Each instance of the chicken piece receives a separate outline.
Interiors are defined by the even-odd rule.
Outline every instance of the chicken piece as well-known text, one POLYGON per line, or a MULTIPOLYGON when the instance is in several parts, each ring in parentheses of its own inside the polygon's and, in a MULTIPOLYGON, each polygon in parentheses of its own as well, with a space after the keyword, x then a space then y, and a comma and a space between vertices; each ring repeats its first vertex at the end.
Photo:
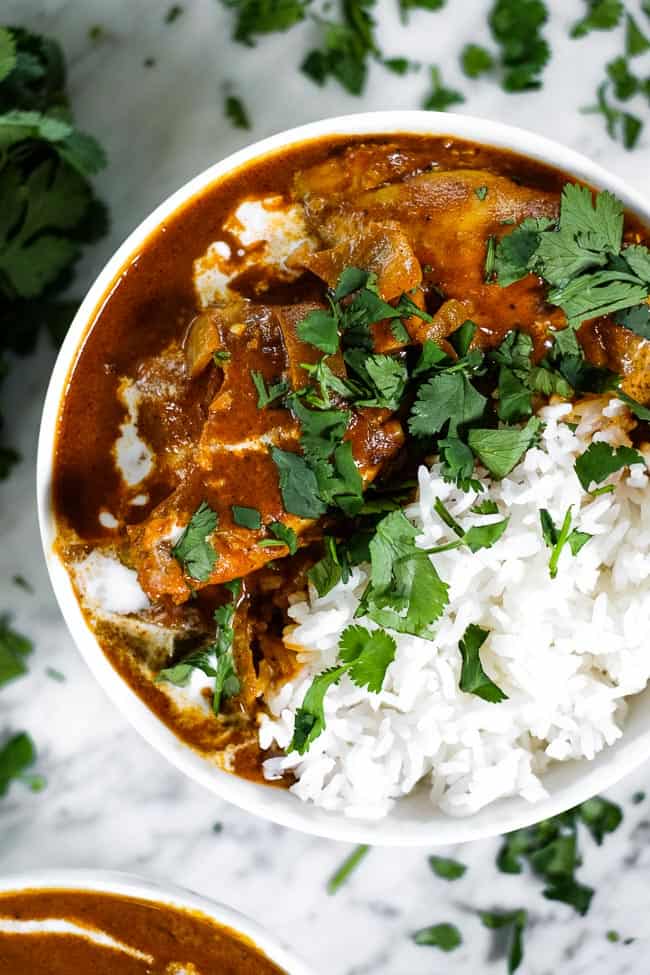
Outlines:
POLYGON ((340 228, 341 217, 328 222, 322 229, 321 235, 326 242, 343 240, 326 250, 307 254, 303 262, 304 266, 326 281, 330 288, 334 288, 343 270, 348 267, 358 267, 376 274, 379 294, 386 301, 390 301, 419 286, 422 279, 421 267, 405 234, 394 220, 378 223, 361 220, 350 222, 349 218, 342 218, 347 226, 340 228))
MULTIPOLYGON (((263 526, 280 521, 301 537, 314 535, 313 522, 284 512, 276 467, 269 450, 271 444, 293 452, 299 449, 300 424, 280 400, 258 409, 258 391, 250 373, 259 372, 267 389, 279 380, 288 378, 297 389, 309 378, 300 363, 317 361, 321 354, 298 338, 296 327, 306 314, 319 306, 315 303, 276 308, 244 303, 235 317, 222 309, 213 309, 196 319, 187 339, 187 349, 192 349, 187 368, 196 371, 216 339, 229 357, 220 362, 224 380, 207 407, 206 418, 192 454, 193 467, 171 494, 160 503, 142 523, 129 529, 131 560, 147 595, 154 601, 166 596, 177 605, 186 601, 195 590, 245 576, 271 560, 289 554, 286 547, 261 547, 259 542, 268 537, 266 527, 251 530, 235 524, 232 505, 257 509, 263 526), (188 579, 172 553, 172 546, 203 500, 218 514, 218 526, 208 540, 218 556, 210 576, 204 580, 188 579), (193 328, 200 329, 200 340, 193 335, 193 328)), ((400 448, 404 438, 400 427, 386 411, 362 410, 355 416, 348 433, 357 465, 366 484, 376 476, 383 462, 400 448)), ((340 356, 330 358, 331 368, 345 376, 344 360, 340 356)))

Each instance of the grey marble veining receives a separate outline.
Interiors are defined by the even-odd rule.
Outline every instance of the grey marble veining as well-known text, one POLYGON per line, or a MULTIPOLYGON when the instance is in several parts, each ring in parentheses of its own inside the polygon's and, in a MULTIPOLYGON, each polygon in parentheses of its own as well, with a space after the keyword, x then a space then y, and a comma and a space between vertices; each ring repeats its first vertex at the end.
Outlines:
MULTIPOLYGON (((337 897, 327 897, 324 884, 349 849, 272 826, 211 797, 168 765, 129 727, 92 678, 72 645, 50 591, 37 537, 33 483, 37 420, 54 353, 43 344, 38 355, 15 370, 2 394, 11 429, 25 459, 0 492, 0 612, 10 610, 18 627, 36 640, 29 675, 3 689, 0 699, 0 729, 29 729, 39 747, 39 768, 48 778, 47 790, 36 795, 16 785, 0 804, 0 872, 56 866, 120 868, 180 883, 246 911, 274 930, 323 975, 408 975, 505 972, 505 963, 476 916, 476 908, 526 907, 532 916, 522 971, 531 975, 640 975, 647 971, 647 917, 650 904, 650 800, 633 806, 632 793, 650 787, 650 764, 611 792, 625 807, 625 824, 599 848, 585 838, 586 860, 581 877, 598 889, 589 916, 581 920, 567 907, 544 900, 537 880, 500 875, 494 867, 495 841, 450 850, 470 866, 464 878, 451 885, 431 875, 423 851, 373 850, 337 897), (419 927, 445 920, 459 924, 465 944, 451 956, 412 945, 408 935, 419 927), (632 945, 610 944, 604 935, 610 928, 637 939, 632 945), (10 580, 18 572, 35 587, 33 596, 15 587, 10 580), (46 676, 48 666, 66 675, 62 684, 46 676)), ((362 109, 417 107, 429 84, 424 74, 398 79, 373 65, 367 95, 356 100, 332 84, 321 91, 304 80, 295 67, 314 34, 310 23, 249 50, 229 43, 229 17, 217 0, 185 0, 183 15, 172 26, 163 23, 167 4, 150 0, 2 0, 0 19, 53 34, 63 43, 70 66, 70 86, 79 123, 95 133, 107 148, 110 164, 97 185, 111 212, 112 232, 85 257, 78 279, 79 295, 117 245, 148 211, 193 174, 248 141, 315 118, 362 109), (222 115, 223 85, 228 81, 245 98, 255 124, 251 135, 231 128, 222 115), (87 30, 98 23, 105 29, 105 39, 92 44, 87 30), (155 67, 144 67, 146 57, 156 58, 155 67)), ((380 39, 386 53, 441 64, 445 81, 469 96, 460 110, 519 124, 564 141, 610 167, 641 191, 650 192, 648 127, 638 151, 628 154, 606 137, 600 119, 578 112, 592 101, 604 64, 622 47, 621 33, 596 35, 580 43, 568 40, 567 27, 583 8, 579 0, 551 0, 553 56, 542 92, 508 97, 493 83, 468 82, 460 73, 455 53, 469 40, 488 40, 483 18, 489 0, 451 0, 443 13, 414 12, 408 28, 400 26, 393 0, 379 0, 383 12, 380 39)))

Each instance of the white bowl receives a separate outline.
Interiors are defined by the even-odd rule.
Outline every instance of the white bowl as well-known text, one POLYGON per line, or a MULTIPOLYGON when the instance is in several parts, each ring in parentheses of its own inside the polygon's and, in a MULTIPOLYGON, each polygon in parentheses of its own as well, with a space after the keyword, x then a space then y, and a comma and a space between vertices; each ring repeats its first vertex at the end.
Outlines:
POLYGON ((289 975, 314 975, 305 965, 295 958, 260 925, 235 910, 175 885, 161 885, 127 873, 78 869, 58 870, 41 870, 0 877, 0 893, 17 893, 30 890, 57 890, 82 891, 111 894, 134 898, 185 910, 202 912, 222 926, 228 928, 250 940, 260 951, 289 975))
POLYGON ((650 757, 650 688, 633 700, 623 738, 600 753, 595 760, 556 764, 543 777, 549 797, 532 805, 521 798, 502 799, 469 818, 453 819, 434 809, 424 794, 413 794, 401 800, 385 819, 371 823, 324 811, 302 802, 286 790, 276 789, 241 779, 219 770, 183 743, 157 718, 112 667, 84 619, 65 568, 53 551, 56 528, 52 514, 51 489, 53 451, 59 411, 70 371, 99 304, 120 271, 162 221, 206 187, 250 161, 293 144, 325 136, 404 133, 449 135, 511 150, 556 167, 599 188, 613 191, 633 211, 650 224, 650 204, 611 174, 587 158, 559 144, 528 131, 485 120, 458 115, 427 112, 394 111, 353 115, 317 122, 284 132, 245 148, 204 171, 165 201, 129 236, 98 276, 76 315, 58 357, 46 397, 39 440, 37 478, 38 507, 42 541, 54 591, 73 638, 96 678, 138 731, 174 765, 218 796, 262 817, 305 832, 345 841, 401 846, 450 844, 495 835, 553 816, 606 789, 650 757))

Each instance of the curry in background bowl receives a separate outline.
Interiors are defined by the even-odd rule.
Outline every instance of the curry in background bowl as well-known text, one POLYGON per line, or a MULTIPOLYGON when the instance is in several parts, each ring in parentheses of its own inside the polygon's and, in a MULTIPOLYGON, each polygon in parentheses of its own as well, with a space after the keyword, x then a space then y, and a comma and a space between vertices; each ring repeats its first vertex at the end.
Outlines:
POLYGON ((647 226, 623 204, 643 206, 588 161, 527 134, 474 120, 434 116, 390 113, 318 124, 242 152, 189 184, 140 227, 107 267, 85 301, 59 360, 46 405, 40 452, 41 510, 49 566, 66 615, 97 673, 149 737, 216 791, 275 818, 341 837, 391 836, 391 842, 410 842, 428 828, 442 839, 473 834, 474 827, 440 826, 445 816, 473 816, 480 831, 496 831, 488 807, 514 825, 557 809, 567 784, 587 790, 621 735, 630 697, 643 691, 649 676, 624 646, 630 624, 622 621, 645 606, 648 574, 636 549, 645 509, 649 378, 644 330, 650 284, 647 226), (533 628, 547 643, 525 647, 524 601, 546 613, 533 628), (593 608, 606 603, 614 642, 602 647, 593 608), (557 799, 553 783, 559 762, 595 758, 594 769, 559 773, 557 799), (626 604, 633 580, 615 576, 624 562, 638 563, 638 600, 626 604), (396 817, 386 829, 337 825, 346 816, 367 820, 396 817), (555 688, 568 681, 566 700, 538 684, 546 669, 555 688), (620 508, 620 549, 604 550, 620 508), (419 828, 405 840, 398 822, 412 812, 419 828), (321 809, 298 813, 296 796, 321 809), (581 180, 621 194, 592 193, 581 180))
POLYGON ((85 871, 36 872, 28 876, 4 879, 0 885, 0 972, 7 975, 109 975, 212 975, 217 971, 226 975, 306 975, 305 971, 251 922, 224 907, 179 889, 164 889, 126 875, 85 871))

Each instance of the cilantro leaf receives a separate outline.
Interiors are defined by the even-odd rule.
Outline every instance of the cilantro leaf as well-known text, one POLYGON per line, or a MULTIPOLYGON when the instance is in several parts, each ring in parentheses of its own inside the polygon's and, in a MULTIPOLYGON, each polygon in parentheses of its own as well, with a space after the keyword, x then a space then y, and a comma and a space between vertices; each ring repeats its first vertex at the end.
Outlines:
POLYGON ((650 305, 644 303, 636 306, 619 311, 614 316, 614 320, 625 328, 646 339, 650 339, 650 305))
POLYGON ((316 676, 308 690, 301 706, 296 713, 292 740, 288 748, 288 752, 296 751, 301 755, 306 753, 313 742, 322 732, 325 728, 324 700, 328 689, 340 680, 347 670, 347 666, 342 665, 326 671, 316 676))
POLYGON ((27 672, 25 658, 33 651, 33 644, 31 640, 11 628, 8 616, 0 616, 0 687, 27 672))
POLYGON ((492 33, 501 49, 501 61, 504 68, 502 87, 508 92, 518 92, 540 88, 542 83, 540 75, 550 56, 550 47, 540 33, 548 18, 548 9, 542 0, 496 0, 489 15, 489 22, 492 33))
POLYGON ((431 66, 430 70, 431 80, 431 90, 422 103, 422 108, 428 110, 443 112, 453 105, 464 103, 465 99, 464 95, 457 90, 448 88, 444 86, 439 68, 435 66, 431 66))
POLYGON ((320 597, 327 595, 345 576, 344 567, 340 558, 335 539, 330 536, 325 536, 324 540, 325 550, 325 555, 308 570, 308 578, 320 597))
POLYGON ((649 285, 650 285, 650 250, 646 247, 642 245, 630 245, 623 250, 621 255, 630 269, 636 276, 649 285))
POLYGON ((338 323, 336 317, 330 312, 319 309, 310 312, 297 326, 297 331, 301 340, 314 346, 323 352, 329 355, 335 354, 339 347, 338 323))
POLYGON ((581 38, 593 30, 611 30, 620 23, 624 11, 623 0, 587 0, 588 10, 584 17, 574 24, 571 31, 571 38, 581 38))
POLYGON ((261 516, 259 510, 255 508, 236 505, 232 505, 232 510, 233 520, 236 525, 253 530, 257 530, 261 528, 261 516))
POLYGON ((621 56, 606 64, 606 70, 607 74, 614 86, 614 94, 619 100, 626 101, 635 95, 639 88, 639 79, 630 71, 628 62, 625 57, 621 56))
POLYGON ((572 878, 562 878, 543 890, 543 895, 546 899, 564 902, 574 908, 582 917, 588 912, 594 892, 592 888, 582 884, 572 878))
POLYGON ((450 420, 454 428, 480 418, 485 410, 487 399, 475 389, 463 373, 441 373, 433 377, 419 388, 409 423, 410 432, 416 436, 432 436, 440 431, 450 420))
POLYGON ((326 506, 320 497, 318 482, 315 474, 305 458, 299 454, 288 452, 276 447, 270 447, 270 453, 278 471, 281 493, 284 507, 287 512, 308 519, 317 518, 326 512, 326 506))
POLYGON ((236 129, 251 130, 251 123, 249 115, 243 100, 238 96, 231 94, 225 96, 224 105, 224 115, 236 129))
POLYGON ((209 677, 216 677, 215 661, 208 648, 195 651, 176 664, 160 670, 155 679, 155 683, 167 682, 179 687, 188 687, 193 670, 200 670, 209 677))
POLYGON ((541 427, 541 421, 536 417, 532 417, 523 428, 505 427, 498 429, 471 429, 468 434, 468 445, 486 469, 497 479, 503 478, 512 471, 536 440, 541 427))
POLYGON ((344 630, 339 641, 339 657, 341 662, 349 665, 348 673, 354 684, 360 687, 365 687, 371 692, 380 693, 388 666, 393 662, 396 650, 396 640, 382 629, 370 631, 359 625, 351 625, 344 630))
POLYGON ((444 479, 449 482, 454 483, 462 490, 466 491, 473 487, 480 491, 480 484, 472 479, 475 463, 475 458, 469 447, 457 436, 450 436, 438 440, 438 448, 441 465, 441 472, 444 479))
POLYGON ((269 523, 268 528, 276 540, 280 543, 287 546, 290 555, 294 555, 298 549, 298 539, 294 530, 290 527, 285 525, 281 522, 276 522, 269 523))
POLYGON ((467 866, 453 859, 434 855, 429 856, 429 865, 433 872, 440 878, 451 881, 461 878, 466 873, 467 866))
POLYGON ((465 75, 470 78, 475 79, 486 73, 490 72, 494 68, 495 64, 494 58, 490 52, 485 48, 476 44, 470 43, 465 45, 461 52, 461 66, 465 75))
POLYGON ((527 911, 521 909, 505 913, 484 911, 479 913, 482 924, 493 931, 506 927, 512 928, 508 953, 508 975, 514 975, 523 960, 523 934, 528 920, 527 911))
POLYGON ((11 32, 5 28, 0 28, 0 83, 15 69, 17 61, 16 46, 14 38, 11 32))
POLYGON ((171 554, 181 565, 184 570, 191 578, 201 581, 207 581, 219 556, 207 538, 216 529, 218 522, 218 516, 204 500, 195 511, 179 539, 171 550, 171 554))
POLYGON ((592 442, 585 452, 576 459, 574 467, 577 476, 584 490, 589 491, 591 484, 601 484, 607 477, 623 468, 637 463, 646 465, 642 455, 634 449, 626 446, 614 448, 609 444, 604 442, 592 442))
POLYGON ((413 936, 413 940, 417 945, 424 946, 434 946, 446 952, 450 952, 458 948, 462 943, 462 937, 459 930, 455 925, 448 923, 440 923, 417 931, 413 936))
POLYGON ((627 57, 634 57, 650 50, 650 41, 643 33, 634 17, 630 13, 626 13, 626 26, 625 49, 627 57))
POLYGON ((620 806, 602 797, 596 796, 582 803, 578 808, 578 813, 581 820, 587 827, 597 844, 601 845, 606 835, 615 831, 622 822, 623 814, 620 806))
POLYGON ((465 544, 473 554, 483 548, 490 548, 502 537, 509 523, 509 518, 486 525, 474 526, 465 531, 453 517, 439 497, 435 499, 434 509, 439 516, 460 540, 456 545, 465 544))
POLYGON ((273 383, 267 388, 264 378, 261 372, 252 369, 250 372, 252 382, 258 394, 257 406, 259 410, 267 407, 277 400, 282 398, 289 392, 290 388, 289 384, 286 380, 281 379, 273 383))
POLYGON ((555 221, 545 218, 527 218, 510 233, 501 238, 496 246, 494 268, 497 280, 501 287, 506 287, 531 273, 530 268, 531 261, 538 248, 541 234, 555 225, 555 221))
POLYGON ((252 47, 255 42, 254 38, 258 35, 287 30, 304 19, 309 0, 223 0, 225 6, 235 11, 236 18, 232 36, 235 41, 252 47))
POLYGON ((40 776, 29 775, 27 770, 36 762, 36 749, 30 736, 24 732, 20 732, 9 738, 0 749, 0 798, 4 797, 8 791, 12 781, 22 781, 34 791, 40 791, 46 783, 40 776))
POLYGON ((470 624, 466 629, 459 643, 459 648, 462 659, 461 673, 459 683, 460 689, 468 693, 472 693, 490 703, 499 703, 507 698, 506 694, 490 679, 483 669, 480 658, 479 652, 490 632, 475 624, 470 624))
POLYGON ((322 47, 310 51, 302 63, 301 71, 317 84, 324 85, 329 77, 335 78, 350 94, 360 95, 365 86, 368 59, 379 55, 374 35, 375 23, 370 13, 375 0, 344 0, 341 7, 342 21, 317 20, 322 32, 322 47))
POLYGON ((572 509, 570 505, 565 515, 560 530, 557 529, 549 512, 545 509, 540 509, 540 519, 543 537, 547 545, 551 550, 551 555, 549 563, 549 573, 551 578, 556 578, 559 560, 563 548, 568 544, 574 557, 578 554, 583 547, 593 536, 585 532, 581 532, 575 529, 571 531, 572 515, 572 509))
POLYGON ((401 17, 404 24, 407 20, 407 16, 409 11, 416 8, 427 10, 433 12, 441 9, 445 6, 446 0, 399 0, 399 5, 401 17))
POLYGON ((439 618, 448 602, 448 585, 440 579, 429 557, 415 545, 417 530, 399 509, 389 513, 378 523, 375 534, 370 543, 371 577, 355 615, 359 617, 366 615, 379 624, 400 632, 431 638, 429 628, 434 621, 439 618))

